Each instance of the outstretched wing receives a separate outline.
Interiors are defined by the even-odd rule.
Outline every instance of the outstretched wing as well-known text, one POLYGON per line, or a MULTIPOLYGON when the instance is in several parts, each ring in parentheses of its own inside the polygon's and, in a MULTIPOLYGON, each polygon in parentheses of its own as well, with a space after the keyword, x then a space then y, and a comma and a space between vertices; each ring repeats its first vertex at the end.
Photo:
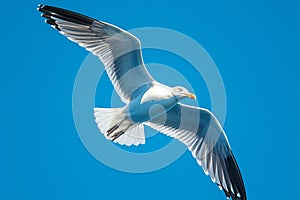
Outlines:
POLYGON ((44 13, 41 15, 46 18, 46 22, 56 29, 62 34, 72 41, 77 43, 92 53, 98 56, 105 66, 106 71, 118 94, 123 102, 128 103, 136 90, 144 86, 148 87, 152 85, 153 79, 145 68, 142 57, 140 41, 133 35, 113 25, 93 19, 83 15, 74 12, 59 8, 45 5, 39 5, 38 10, 44 13))
POLYGON ((193 107, 178 103, 177 105, 165 114, 146 123, 149 126, 169 136, 176 138, 185 144, 192 153, 195 158, 206 174, 210 176, 213 182, 215 182, 220 188, 224 190, 226 197, 235 200, 246 200, 246 194, 244 185, 241 174, 225 134, 221 126, 212 113, 205 109, 193 107))

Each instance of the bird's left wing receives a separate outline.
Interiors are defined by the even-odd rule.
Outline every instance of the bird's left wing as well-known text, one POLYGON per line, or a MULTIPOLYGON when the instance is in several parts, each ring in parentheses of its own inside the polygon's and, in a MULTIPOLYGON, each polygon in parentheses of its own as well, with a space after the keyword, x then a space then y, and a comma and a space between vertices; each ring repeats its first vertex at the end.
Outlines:
POLYGON ((113 25, 67 10, 55 7, 44 5, 39 5, 38 10, 44 13, 41 15, 46 18, 46 22, 56 29, 62 34, 72 41, 77 43, 92 53, 98 56, 105 66, 106 71, 118 94, 123 102, 128 103, 131 99, 134 92, 143 86, 151 86, 153 82, 153 78, 149 74, 144 65, 141 52, 141 45, 139 40, 134 36, 128 32, 121 29, 113 25))
POLYGON ((212 181, 216 183, 220 188, 224 190, 226 197, 231 198, 234 200, 246 200, 246 194, 241 174, 225 134, 221 126, 212 113, 205 109, 185 105, 178 103, 177 105, 165 114, 153 119, 145 124, 169 136, 176 138, 185 144, 202 167, 205 173, 211 177, 212 181))

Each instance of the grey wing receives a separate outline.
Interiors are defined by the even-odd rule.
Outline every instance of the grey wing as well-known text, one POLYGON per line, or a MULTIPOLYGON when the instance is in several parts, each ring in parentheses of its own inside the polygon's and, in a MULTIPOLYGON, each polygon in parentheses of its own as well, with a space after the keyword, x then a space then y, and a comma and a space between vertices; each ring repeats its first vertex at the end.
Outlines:
POLYGON ((213 182, 215 182, 225 193, 226 197, 241 200, 246 200, 246 192, 241 174, 225 134, 221 126, 212 113, 205 109, 193 107, 178 103, 178 104, 164 115, 151 120, 145 124, 169 136, 176 138, 185 144, 192 153, 195 158, 206 174, 210 176, 213 182))
POLYGON ((145 68, 142 57, 140 41, 135 36, 113 25, 100 21, 91 18, 74 12, 59 8, 45 5, 39 5, 38 10, 44 13, 41 15, 46 18, 46 22, 65 36, 99 57, 104 64, 108 75, 122 101, 128 103, 135 91, 144 86, 148 87, 152 85, 153 79, 145 68))

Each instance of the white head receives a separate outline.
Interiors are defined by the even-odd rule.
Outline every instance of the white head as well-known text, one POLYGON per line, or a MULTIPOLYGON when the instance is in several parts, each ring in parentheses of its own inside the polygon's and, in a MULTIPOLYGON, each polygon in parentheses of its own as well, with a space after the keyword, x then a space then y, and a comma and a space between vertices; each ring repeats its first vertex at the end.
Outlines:
POLYGON ((173 87, 172 90, 173 94, 180 100, 186 98, 190 98, 195 100, 196 98, 196 96, 188 91, 186 88, 179 86, 175 86, 177 87, 173 87))

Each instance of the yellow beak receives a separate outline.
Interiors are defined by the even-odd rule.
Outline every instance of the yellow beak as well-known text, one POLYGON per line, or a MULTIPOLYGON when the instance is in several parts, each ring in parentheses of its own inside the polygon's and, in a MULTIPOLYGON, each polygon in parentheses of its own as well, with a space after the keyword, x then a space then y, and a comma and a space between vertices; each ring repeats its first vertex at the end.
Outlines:
POLYGON ((186 94, 186 96, 194 100, 196 100, 196 96, 194 94, 190 93, 186 94))

